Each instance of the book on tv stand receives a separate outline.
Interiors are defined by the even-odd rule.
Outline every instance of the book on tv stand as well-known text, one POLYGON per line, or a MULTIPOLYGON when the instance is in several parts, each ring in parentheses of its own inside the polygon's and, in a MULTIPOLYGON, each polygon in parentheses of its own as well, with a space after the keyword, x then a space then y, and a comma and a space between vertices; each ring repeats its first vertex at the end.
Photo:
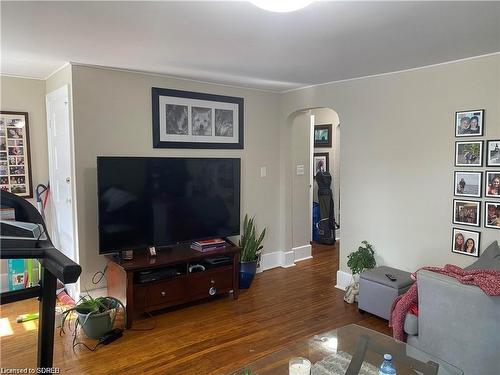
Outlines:
POLYGON ((206 240, 196 241, 191 244, 191 249, 203 252, 206 252, 220 250, 224 249, 228 245, 226 241, 220 238, 216 238, 214 239, 210 239, 206 240))

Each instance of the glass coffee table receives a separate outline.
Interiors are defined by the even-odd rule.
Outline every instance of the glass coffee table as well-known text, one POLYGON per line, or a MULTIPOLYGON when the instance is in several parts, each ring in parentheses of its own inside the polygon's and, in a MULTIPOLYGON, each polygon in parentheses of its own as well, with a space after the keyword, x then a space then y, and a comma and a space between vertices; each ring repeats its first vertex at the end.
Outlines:
POLYGON ((384 352, 392 355, 398 375, 408 374, 443 375, 464 375, 463 371, 456 367, 444 361, 407 344, 395 340, 391 337, 369 329, 352 324, 304 340, 289 344, 275 352, 261 358, 232 373, 232 375, 289 375, 289 361, 293 358, 301 357, 309 360, 312 365, 310 375, 328 375, 347 374, 378 375, 378 369, 383 360, 384 352))

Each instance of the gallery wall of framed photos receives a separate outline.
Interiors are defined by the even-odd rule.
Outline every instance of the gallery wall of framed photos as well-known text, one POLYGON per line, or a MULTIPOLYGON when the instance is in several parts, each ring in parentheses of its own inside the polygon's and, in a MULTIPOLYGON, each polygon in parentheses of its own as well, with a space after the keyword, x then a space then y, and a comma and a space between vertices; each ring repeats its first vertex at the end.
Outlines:
POLYGON ((30 198, 33 196, 29 137, 29 121, 27 112, 0 111, 0 188, 26 198, 30 198))
POLYGON ((485 131, 485 109, 478 109, 455 112, 454 124, 456 141, 455 146, 453 184, 454 193, 452 219, 452 252, 475 257, 480 257, 481 235, 483 230, 500 230, 500 139, 484 139, 485 131), (464 227, 477 227, 473 230, 464 227))

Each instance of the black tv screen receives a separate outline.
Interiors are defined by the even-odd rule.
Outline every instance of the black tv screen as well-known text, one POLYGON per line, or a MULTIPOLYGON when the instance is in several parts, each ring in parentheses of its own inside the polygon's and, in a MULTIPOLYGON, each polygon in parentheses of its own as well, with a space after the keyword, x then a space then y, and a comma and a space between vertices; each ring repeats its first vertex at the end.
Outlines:
POLYGON ((210 238, 238 235, 240 230, 240 159, 230 158, 173 158, 151 157, 97 157, 99 249, 100 254, 132 249, 138 249, 150 246, 165 246, 210 238))

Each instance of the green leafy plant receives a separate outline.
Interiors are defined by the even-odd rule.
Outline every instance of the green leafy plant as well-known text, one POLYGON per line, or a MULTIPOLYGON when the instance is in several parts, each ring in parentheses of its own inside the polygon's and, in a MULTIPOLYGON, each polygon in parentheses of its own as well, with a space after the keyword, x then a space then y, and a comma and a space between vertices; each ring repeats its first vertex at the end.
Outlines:
POLYGON ((254 218, 249 219, 247 214, 245 215, 243 227, 243 233, 239 241, 239 245, 242 249, 241 260, 243 262, 248 262, 257 261, 259 257, 261 250, 263 247, 261 244, 265 236, 266 230, 265 227, 257 238, 256 232, 256 228, 254 218))
POLYGON ((109 311, 121 307, 125 314, 125 321, 126 319, 126 311, 125 307, 121 301, 113 297, 100 297, 94 298, 87 293, 87 295, 83 296, 74 307, 71 308, 64 311, 62 315, 61 333, 65 333, 64 328, 65 322, 68 317, 72 312, 76 312, 80 314, 85 315, 85 320, 81 323, 82 327, 88 321, 91 316, 109 311))
POLYGON ((348 255, 348 260, 347 265, 350 269, 353 275, 360 274, 363 270, 367 269, 371 269, 376 266, 376 262, 374 256, 374 251, 372 245, 366 241, 362 241, 361 245, 359 246, 358 250, 353 252, 348 255))

